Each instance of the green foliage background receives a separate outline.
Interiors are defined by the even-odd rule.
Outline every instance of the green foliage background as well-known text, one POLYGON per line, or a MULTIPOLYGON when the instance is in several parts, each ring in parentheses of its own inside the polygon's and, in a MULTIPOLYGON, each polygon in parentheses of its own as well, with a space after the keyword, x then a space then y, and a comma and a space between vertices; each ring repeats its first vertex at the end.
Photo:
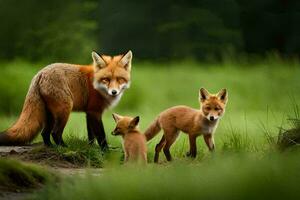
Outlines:
POLYGON ((51 61, 88 62, 91 49, 95 49, 104 54, 119 54, 131 49, 135 54, 137 58, 155 60, 184 59, 188 58, 209 61, 221 60, 226 53, 239 55, 252 54, 264 56, 271 51, 276 51, 285 56, 292 57, 299 56, 299 40, 300 30, 298 24, 300 17, 300 3, 295 0, 291 1, 257 0, 252 1, 236 0, 205 0, 171 1, 147 0, 143 1, 133 0, 126 1, 116 0, 68 0, 64 1, 56 0, 47 0, 43 1, 33 0, 18 1, 14 0, 0 0, 0 22, 1 26, 0 39, 0 59, 24 58, 36 61, 43 60, 51 61))

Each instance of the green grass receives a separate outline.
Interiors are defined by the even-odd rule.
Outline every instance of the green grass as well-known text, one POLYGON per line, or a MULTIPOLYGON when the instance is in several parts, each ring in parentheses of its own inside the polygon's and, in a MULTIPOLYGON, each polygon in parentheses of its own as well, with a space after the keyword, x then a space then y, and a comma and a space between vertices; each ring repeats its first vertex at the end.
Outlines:
MULTIPOLYGON (((91 145, 81 138, 69 137, 67 139, 68 143, 68 147, 55 146, 50 148, 43 145, 39 145, 35 147, 30 151, 18 156, 20 158, 27 161, 38 163, 45 165, 54 167, 77 168, 89 167, 96 168, 102 167, 105 159, 105 154, 99 151, 99 146, 95 144, 91 145)), ((121 152, 120 148, 118 152, 121 152)))
POLYGON ((217 154, 211 158, 207 158, 201 163, 196 163, 189 161, 174 162, 164 166, 153 165, 143 168, 134 168, 120 167, 107 169, 106 172, 99 176, 93 176, 88 173, 83 177, 75 177, 65 180, 58 186, 49 185, 32 199, 107 199, 111 200, 128 199, 170 199, 174 200, 179 199, 278 199, 299 199, 300 196, 299 191, 300 167, 299 152, 293 152, 293 154, 289 153, 281 154, 268 154, 261 158, 254 157, 252 154, 217 154))
POLYGON ((41 186, 41 185, 54 180, 54 179, 53 175, 48 172, 44 169, 35 165, 29 164, 24 164, 15 160, 3 159, 2 157, 0 160, 0 187, 4 187, 8 190, 21 189, 27 189, 36 187, 41 186))
POLYGON ((55 148, 55 149, 62 159, 67 161, 78 166, 85 167, 83 166, 96 167, 102 167, 103 165, 104 160, 104 156, 99 150, 99 146, 95 144, 94 145, 90 145, 85 141, 81 139, 74 137, 69 137, 68 139, 67 137, 68 144, 68 148, 62 147, 55 148))

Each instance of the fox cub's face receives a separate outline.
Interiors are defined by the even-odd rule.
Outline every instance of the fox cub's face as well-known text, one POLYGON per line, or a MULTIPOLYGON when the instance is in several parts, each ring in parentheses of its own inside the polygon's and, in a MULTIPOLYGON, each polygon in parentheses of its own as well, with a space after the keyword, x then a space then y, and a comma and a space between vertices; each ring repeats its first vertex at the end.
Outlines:
POLYGON ((220 90, 217 94, 210 94, 206 89, 202 88, 201 88, 199 92, 199 99, 201 104, 201 108, 202 112, 207 119, 211 121, 214 121, 220 118, 224 114, 226 105, 228 98, 228 94, 226 89, 224 89, 220 90))
POLYGON ((112 135, 125 135, 134 130, 137 128, 139 122, 139 118, 138 116, 134 118, 130 117, 122 116, 117 114, 113 114, 113 117, 116 123, 116 126, 112 133, 112 135))
POLYGON ((130 51, 124 55, 114 56, 115 57, 108 56, 104 56, 106 55, 101 56, 95 52, 92 52, 93 63, 94 69, 94 80, 93 85, 95 89, 105 95, 116 97, 122 94, 125 89, 129 88, 130 84, 130 74, 131 68, 132 52, 130 51))

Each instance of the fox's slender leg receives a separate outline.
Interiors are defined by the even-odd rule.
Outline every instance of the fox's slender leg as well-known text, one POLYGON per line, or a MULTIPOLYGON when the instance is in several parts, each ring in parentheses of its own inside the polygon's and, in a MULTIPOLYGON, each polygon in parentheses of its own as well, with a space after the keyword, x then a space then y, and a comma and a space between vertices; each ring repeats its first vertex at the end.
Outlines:
POLYGON ((60 113, 62 114, 57 117, 54 117, 54 125, 52 135, 53 139, 57 145, 67 146, 66 145, 62 138, 63 131, 67 122, 70 112, 65 112, 67 113, 60 113))
POLYGON ((214 151, 215 147, 214 139, 212 135, 210 133, 209 135, 205 135, 203 136, 206 144, 208 147, 210 151, 214 151))
POLYGON ((170 149, 171 145, 175 142, 177 137, 179 133, 179 131, 178 130, 174 130, 166 132, 166 129, 165 131, 166 139, 166 143, 164 147, 163 146, 163 151, 167 160, 167 161, 171 161, 172 159, 172 157, 170 153, 170 149))
POLYGON ((171 161, 172 159, 172 157, 170 153, 170 149, 169 151, 171 144, 172 146, 172 143, 167 141, 165 147, 164 145, 163 151, 167 160, 167 161, 171 161))
POLYGON ((67 99, 68 98, 58 98, 66 95, 63 93, 58 93, 56 94, 52 94, 44 95, 44 97, 47 107, 53 118, 53 122, 52 137, 54 141, 57 145, 61 145, 65 146, 65 144, 62 138, 63 131, 67 122, 73 106, 72 102, 73 102, 71 98, 67 99))
POLYGON ((48 111, 47 110, 46 117, 46 122, 43 130, 41 134, 43 138, 44 144, 47 146, 52 146, 52 144, 50 140, 51 131, 53 130, 54 122, 54 120, 52 114, 48 111))
POLYGON ((163 148, 166 143, 165 136, 163 135, 159 143, 156 145, 155 150, 154 162, 157 163, 159 159, 159 154, 162 148, 163 148))
POLYGON ((97 138, 97 140, 102 150, 108 150, 108 146, 107 141, 105 136, 105 132, 102 119, 102 115, 99 121, 99 126, 100 124, 99 129, 100 131, 98 135, 100 135, 97 138))
POLYGON ((88 114, 86 114, 86 120, 88 135, 89 144, 93 144, 94 143, 95 135, 93 131, 93 126, 91 118, 90 120, 91 116, 88 114))
POLYGON ((196 138, 196 136, 191 134, 189 134, 189 136, 190 150, 187 154, 187 156, 189 156, 193 158, 195 158, 197 154, 196 138))
POLYGON ((87 113, 88 117, 87 116, 88 122, 88 124, 90 124, 91 131, 97 139, 98 143, 102 150, 106 150, 108 149, 108 145, 106 140, 104 128, 103 123, 101 117, 99 120, 99 114, 95 113, 87 113))
POLYGON ((124 163, 127 163, 129 160, 129 156, 128 152, 124 152, 124 163))

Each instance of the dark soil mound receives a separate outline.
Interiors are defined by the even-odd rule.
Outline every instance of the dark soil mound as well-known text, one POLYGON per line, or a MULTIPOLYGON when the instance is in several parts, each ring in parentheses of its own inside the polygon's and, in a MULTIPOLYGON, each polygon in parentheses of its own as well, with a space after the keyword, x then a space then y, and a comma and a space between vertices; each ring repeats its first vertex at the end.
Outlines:
POLYGON ((300 146, 300 128, 295 128, 293 129, 287 130, 279 134, 278 139, 278 140, 277 144, 280 149, 283 150, 289 147, 295 146, 298 147, 300 146))

